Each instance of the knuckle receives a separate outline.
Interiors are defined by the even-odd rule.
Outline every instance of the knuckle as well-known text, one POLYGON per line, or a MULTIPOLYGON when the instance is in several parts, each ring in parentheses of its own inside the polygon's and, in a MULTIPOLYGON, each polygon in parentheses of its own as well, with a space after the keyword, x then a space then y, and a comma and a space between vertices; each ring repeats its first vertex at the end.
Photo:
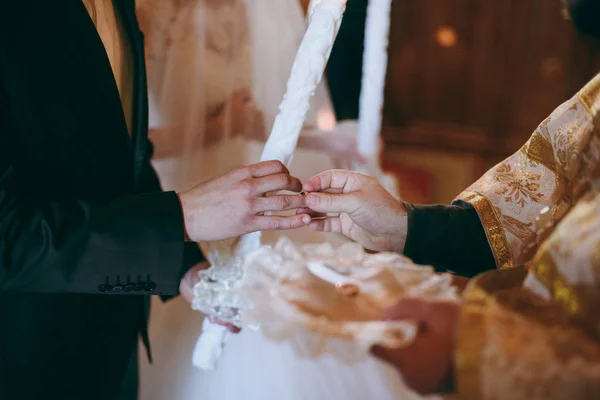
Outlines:
POLYGON ((283 209, 287 209, 291 207, 291 199, 287 196, 283 196, 278 200, 280 208, 283 209))
POLYGON ((285 166, 281 161, 277 160, 266 161, 266 166, 275 173, 287 172, 287 168, 285 166))
POLYGON ((246 199, 246 204, 247 210, 251 213, 257 212, 260 207, 259 200, 260 199, 254 198, 249 198, 251 199, 246 199))
POLYGON ((293 178, 289 175, 285 174, 281 174, 279 179, 279 183, 281 188, 287 188, 293 185, 293 178))
POLYGON ((256 217, 254 216, 248 215, 242 219, 242 223, 244 227, 244 232, 249 232, 254 230, 254 227, 256 223, 256 217))
POLYGON ((240 177, 246 177, 250 175, 250 167, 248 166, 242 166, 235 168, 233 171, 234 175, 240 177))
POLYGON ((251 181, 247 179, 244 179, 236 184, 236 189, 243 194, 246 195, 251 191, 253 185, 251 181))
POLYGON ((280 170, 282 170, 286 169, 286 168, 282 162, 278 160, 274 160, 273 162, 273 166, 280 170))
POLYGON ((324 197, 325 202, 324 202, 327 207, 332 207, 334 205, 334 201, 333 196, 329 195, 324 197))
POLYGON ((279 219, 274 219, 270 221, 269 222, 269 229, 273 230, 277 230, 282 229, 282 221, 279 219))

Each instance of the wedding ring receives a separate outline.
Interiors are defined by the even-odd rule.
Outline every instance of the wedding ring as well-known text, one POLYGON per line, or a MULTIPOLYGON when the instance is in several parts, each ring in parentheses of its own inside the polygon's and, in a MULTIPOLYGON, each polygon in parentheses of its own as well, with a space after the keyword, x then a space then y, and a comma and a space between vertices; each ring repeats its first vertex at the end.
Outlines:
POLYGON ((360 291, 358 286, 353 284, 347 283, 338 282, 335 286, 337 291, 341 294, 348 297, 353 297, 359 294, 360 291))

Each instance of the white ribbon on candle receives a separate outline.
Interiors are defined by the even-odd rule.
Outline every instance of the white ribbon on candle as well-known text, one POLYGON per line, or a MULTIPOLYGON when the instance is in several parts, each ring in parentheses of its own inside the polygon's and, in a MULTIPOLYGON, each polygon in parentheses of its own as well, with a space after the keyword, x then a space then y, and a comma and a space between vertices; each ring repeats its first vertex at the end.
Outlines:
MULTIPOLYGON (((321 80, 332 48, 339 29, 345 8, 346 0, 322 0, 312 8, 308 27, 295 59, 287 85, 287 91, 279 107, 279 111, 261 157, 261 161, 278 160, 287 165, 291 162, 310 104, 310 100, 317 86, 321 80)), ((193 358, 193 364, 199 368, 207 370, 214 369, 221 354, 221 350, 228 336, 226 328, 215 324, 205 319, 203 326, 203 331, 209 333, 200 335, 193 358)), ((261 232, 254 232, 242 236, 235 250, 235 255, 241 257, 260 246, 261 232)))

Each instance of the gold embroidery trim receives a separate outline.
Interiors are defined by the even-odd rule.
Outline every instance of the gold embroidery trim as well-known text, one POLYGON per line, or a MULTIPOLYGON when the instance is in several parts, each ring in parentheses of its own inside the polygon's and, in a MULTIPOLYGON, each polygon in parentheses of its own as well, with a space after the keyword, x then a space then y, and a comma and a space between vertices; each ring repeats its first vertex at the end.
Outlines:
POLYGON ((512 268, 514 263, 512 252, 510 248, 509 243, 499 217, 491 202, 484 196, 478 193, 464 193, 460 198, 464 201, 470 203, 476 210, 486 233, 487 238, 493 252, 497 267, 499 269, 512 268))
POLYGON ((463 302, 457 335, 457 345, 455 357, 455 377, 459 398, 472 399, 482 398, 481 368, 484 362, 483 351, 486 345, 486 318, 490 306, 495 301, 494 292, 521 286, 527 272, 525 268, 514 268, 502 271, 494 271, 483 274, 474 279, 467 287, 463 293, 463 302))
POLYGON ((485 330, 486 326, 485 319, 486 311, 491 300, 487 293, 476 285, 465 290, 457 335, 457 344, 455 358, 455 378, 457 390, 460 398, 473 399, 482 397, 481 370, 483 349, 485 348, 486 334, 485 330))
POLYGON ((590 81, 579 91, 578 96, 583 104, 588 110, 591 114, 594 119, 597 116, 600 110, 600 74, 598 74, 590 81))
POLYGON ((571 315, 575 315, 581 313, 581 304, 575 293, 571 289, 569 284, 559 271, 551 254, 546 250, 544 245, 534 262, 532 272, 550 293, 552 298, 566 309, 571 315))
POLYGON ((554 259, 548 251, 542 251, 535 260, 532 272, 536 277, 546 288, 550 293, 552 299, 556 302, 571 315, 586 320, 591 320, 592 324, 595 328, 597 333, 600 333, 600 316, 598 312, 600 308, 600 294, 594 288, 586 287, 582 285, 574 285, 567 280, 563 275, 556 264, 554 259))
POLYGON ((554 155, 554 151, 550 142, 538 132, 535 131, 528 142, 520 150, 529 158, 544 165, 547 168, 556 173, 557 169, 554 155))

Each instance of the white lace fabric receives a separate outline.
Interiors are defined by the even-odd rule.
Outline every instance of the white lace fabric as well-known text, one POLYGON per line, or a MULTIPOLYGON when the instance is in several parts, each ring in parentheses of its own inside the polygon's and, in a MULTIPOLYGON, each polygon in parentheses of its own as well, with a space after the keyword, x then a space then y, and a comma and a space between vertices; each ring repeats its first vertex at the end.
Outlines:
POLYGON ((347 362, 360 361, 376 343, 393 349, 411 343, 418 327, 411 321, 381 321, 383 311, 403 297, 419 297, 441 300, 456 301, 458 297, 449 275, 436 274, 431 267, 414 265, 409 259, 394 253, 366 254, 358 244, 349 243, 335 249, 329 244, 297 246, 286 238, 282 238, 273 246, 263 246, 246 256, 243 266, 244 276, 234 287, 235 301, 241 309, 241 320, 243 325, 258 325, 265 335, 276 340, 290 341, 299 354, 310 357, 328 353, 347 362), (343 287, 354 289, 353 293, 344 292, 343 287))

